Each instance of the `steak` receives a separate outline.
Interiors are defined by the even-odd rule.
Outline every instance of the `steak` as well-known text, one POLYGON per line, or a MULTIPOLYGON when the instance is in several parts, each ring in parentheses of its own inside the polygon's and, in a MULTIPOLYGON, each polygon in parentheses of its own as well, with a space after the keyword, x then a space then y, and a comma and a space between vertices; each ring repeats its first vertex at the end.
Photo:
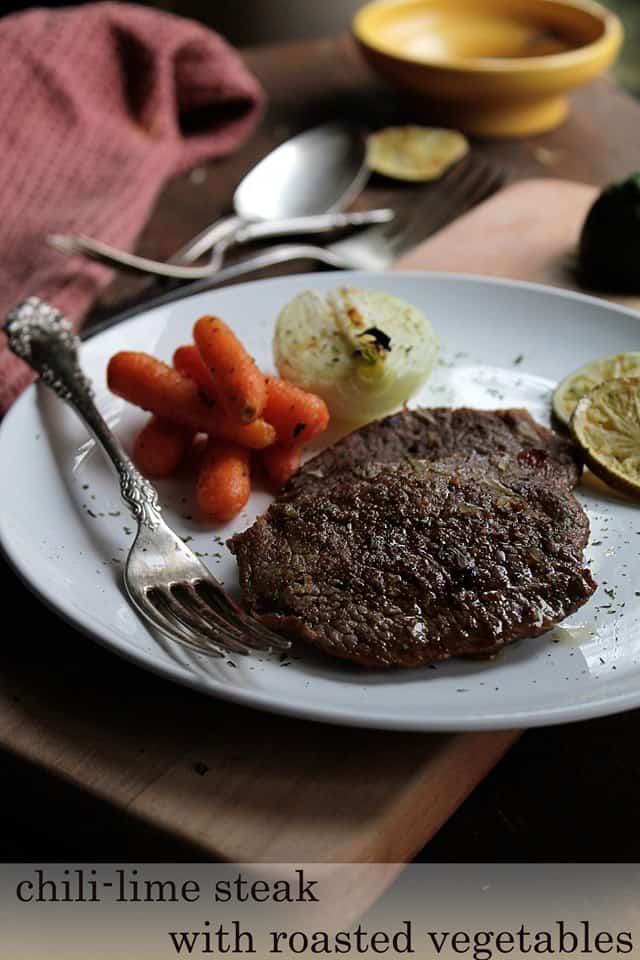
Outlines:
POLYGON ((525 409, 490 411, 444 407, 402 411, 358 429, 307 462, 292 478, 281 496, 289 498, 322 490, 328 477, 339 474, 348 475, 357 464, 395 462, 410 458, 433 461, 452 456, 531 453, 537 472, 570 488, 578 482, 582 468, 578 450, 571 442, 537 423, 525 409))
POLYGON ((493 414, 435 411, 399 414, 357 432, 310 463, 321 463, 321 477, 304 469, 298 482, 246 531, 228 541, 238 560, 242 590, 251 612, 272 628, 317 646, 331 655, 370 667, 419 666, 461 655, 492 655, 514 640, 544 633, 586 602, 596 587, 581 560, 589 529, 587 517, 568 487, 579 472, 569 448, 519 410, 493 414), (391 462, 390 452, 413 453, 414 443, 418 457, 463 448, 470 456, 451 455, 431 464, 426 460, 391 462), (502 451, 508 446, 514 451, 480 455, 489 444, 502 451), (542 469, 535 469, 539 455, 530 456, 532 450, 542 451, 542 469), (454 444, 454 422, 464 428, 454 444))

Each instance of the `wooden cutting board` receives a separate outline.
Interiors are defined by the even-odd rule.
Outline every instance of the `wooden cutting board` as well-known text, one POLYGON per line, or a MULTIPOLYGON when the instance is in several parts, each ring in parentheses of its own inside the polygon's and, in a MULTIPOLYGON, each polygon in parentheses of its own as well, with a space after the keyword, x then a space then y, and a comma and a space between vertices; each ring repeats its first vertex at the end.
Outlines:
MULTIPOLYGON (((577 287, 572 265, 582 224, 598 192, 593 186, 556 179, 531 179, 515 183, 446 228, 398 261, 397 267, 404 269, 422 269, 488 275, 535 282, 577 290, 591 295, 595 292, 577 287)), ((606 298, 634 309, 640 309, 640 297, 612 296, 606 298)))
MULTIPOLYGON (((80 683, 75 672, 28 661, 21 672, 12 662, 0 675, 0 740, 5 747, 45 767, 130 814, 194 845, 202 857, 245 862, 405 862, 413 857, 518 738, 518 731, 456 735, 429 735, 350 730, 262 714, 206 698, 119 663, 118 689, 101 680, 107 655, 91 648, 87 654, 96 658, 95 676, 80 683)), ((550 180, 521 182, 502 192, 399 261, 398 267, 484 273, 571 286, 565 265, 594 192, 592 187, 550 180)))

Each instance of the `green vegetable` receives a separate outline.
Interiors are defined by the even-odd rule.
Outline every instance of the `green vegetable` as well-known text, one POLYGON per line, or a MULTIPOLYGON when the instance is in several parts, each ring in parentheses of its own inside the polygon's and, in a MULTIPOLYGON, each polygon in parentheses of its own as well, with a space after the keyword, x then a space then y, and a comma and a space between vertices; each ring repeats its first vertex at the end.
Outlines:
POLYGON ((597 289, 623 293, 640 293, 640 172, 622 180, 615 182, 604 189, 589 211, 580 235, 578 268, 581 281, 584 285, 597 289))

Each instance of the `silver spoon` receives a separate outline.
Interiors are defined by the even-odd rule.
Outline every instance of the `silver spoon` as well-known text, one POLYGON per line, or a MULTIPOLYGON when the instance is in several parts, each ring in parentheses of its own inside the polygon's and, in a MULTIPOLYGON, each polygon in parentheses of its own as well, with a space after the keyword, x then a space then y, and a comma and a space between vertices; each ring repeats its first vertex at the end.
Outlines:
POLYGON ((175 253, 168 262, 175 264, 192 264, 210 250, 214 249, 210 265, 214 271, 222 261, 223 251, 218 255, 214 248, 218 241, 230 237, 243 226, 258 221, 284 220, 341 210, 347 207, 363 188, 369 176, 365 160, 365 138, 362 131, 338 122, 314 127, 287 140, 268 154, 245 176, 236 189, 233 199, 234 214, 217 220, 175 253))
POLYGON ((235 213, 214 222, 181 248, 165 263, 141 258, 92 238, 79 235, 53 234, 46 238, 48 243, 67 255, 84 255, 110 265, 138 272, 177 279, 194 279, 211 275, 221 267, 226 251, 235 244, 301 233, 321 232, 348 226, 359 226, 382 222, 392 218, 390 209, 339 214, 361 191, 370 175, 365 160, 365 139, 362 131, 336 123, 312 128, 286 141, 261 160, 243 179, 236 189, 233 200, 235 213), (189 267, 210 250, 212 255, 205 267, 193 268, 189 267))

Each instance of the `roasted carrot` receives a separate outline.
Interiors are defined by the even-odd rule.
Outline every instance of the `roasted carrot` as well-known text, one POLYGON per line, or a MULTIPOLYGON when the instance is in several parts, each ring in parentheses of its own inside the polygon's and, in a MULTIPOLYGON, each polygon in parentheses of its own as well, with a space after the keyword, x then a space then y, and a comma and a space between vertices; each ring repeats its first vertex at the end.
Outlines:
POLYGON ((218 522, 225 522, 230 520, 240 512, 247 502, 250 494, 250 455, 246 448, 218 441, 212 441, 206 450, 199 472, 196 488, 196 498, 200 512, 206 517, 218 522))
POLYGON ((124 351, 113 356, 108 364, 107 379, 109 389, 119 396, 163 418, 196 431, 210 432, 214 419, 214 406, 203 399, 195 383, 166 364, 145 353, 124 351))
MULTIPOLYGON (((263 419, 258 418, 247 424, 237 424, 226 416, 220 423, 217 431, 217 435, 229 441, 255 449, 261 449, 273 443, 275 439, 275 429, 263 419)), ((195 345, 185 345, 176 349, 173 358, 174 367, 182 374, 193 380, 208 399, 215 400, 219 393, 212 376, 195 345)))
POLYGON ((274 492, 278 492, 288 481, 300 466, 301 454, 301 445, 287 447, 276 444, 261 452, 260 456, 266 472, 269 483, 274 492))
POLYGON ((205 396, 212 400, 217 400, 218 394, 215 383, 203 359, 195 345, 185 345, 176 349, 173 356, 173 364, 176 370, 194 381, 205 396))
POLYGON ((211 435, 250 449, 260 450, 270 446, 275 442, 276 432, 274 427, 261 418, 255 419, 251 423, 241 424, 236 423, 226 416, 221 415, 216 422, 214 431, 211 435))
POLYGON ((265 419, 275 427, 278 443, 285 446, 302 445, 308 442, 326 429, 329 421, 329 412, 323 399, 277 377, 266 377, 267 398, 263 414, 265 419))
POLYGON ((265 405, 266 393, 264 377, 249 354, 230 328, 220 319, 210 316, 203 316, 195 324, 193 333, 196 345, 214 380, 220 401, 229 417, 241 423, 248 423, 260 416, 265 405))
POLYGON ((192 432, 183 427, 157 417, 153 416, 141 430, 134 443, 133 454, 134 462, 143 474, 156 477, 164 477, 172 475, 177 469, 183 460, 192 438, 192 432))
POLYGON ((247 424, 239 424, 229 419, 215 403, 203 397, 196 383, 168 365, 147 354, 127 351, 116 354, 110 361, 107 374, 108 385, 112 392, 162 418, 191 430, 203 432, 242 444, 252 449, 262 449, 275 441, 275 431, 272 426, 259 419, 247 424))

